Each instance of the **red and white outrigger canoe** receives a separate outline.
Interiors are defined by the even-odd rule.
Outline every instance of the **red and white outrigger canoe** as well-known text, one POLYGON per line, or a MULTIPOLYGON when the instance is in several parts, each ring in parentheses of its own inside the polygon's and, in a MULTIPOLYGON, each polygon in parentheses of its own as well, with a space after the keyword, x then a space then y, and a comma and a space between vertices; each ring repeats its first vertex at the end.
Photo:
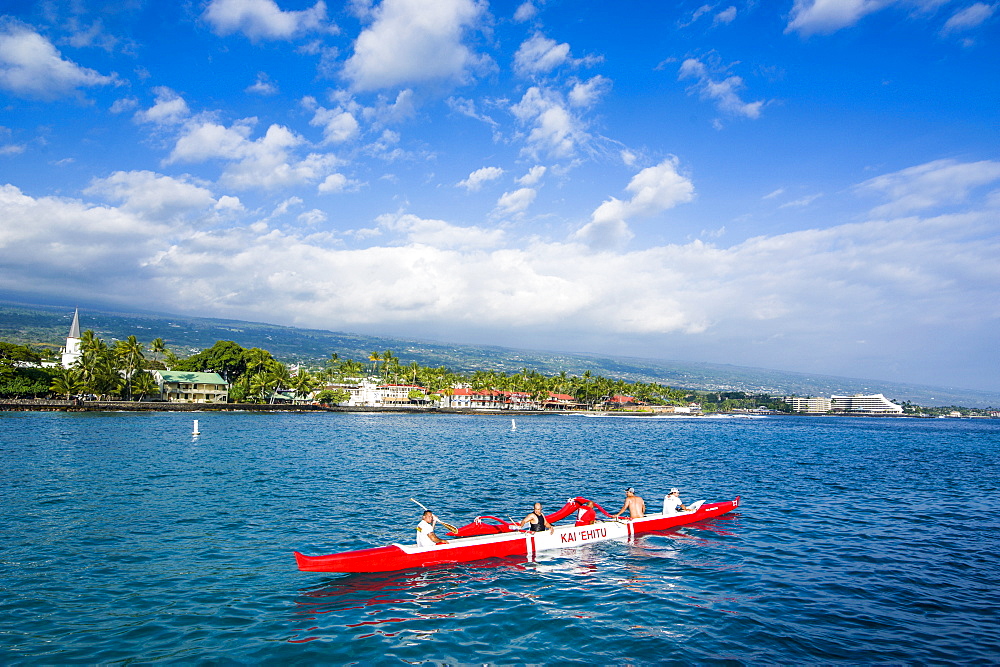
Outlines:
MULTIPOLYGON (((693 523, 725 514, 737 508, 741 501, 738 495, 734 500, 719 503, 703 504, 695 511, 671 515, 651 514, 639 519, 613 518, 584 525, 555 526, 554 532, 521 532, 516 524, 491 516, 478 517, 471 523, 448 535, 448 543, 425 547, 398 543, 382 547, 318 556, 308 556, 295 551, 295 557, 300 571, 356 573, 382 572, 496 558, 521 556, 533 560, 536 553, 547 550, 579 546, 587 543, 619 539, 629 540, 637 535, 693 523)), ((564 508, 546 517, 551 524, 584 507, 586 498, 569 499, 564 508)), ((610 517, 599 505, 595 507, 610 517)))

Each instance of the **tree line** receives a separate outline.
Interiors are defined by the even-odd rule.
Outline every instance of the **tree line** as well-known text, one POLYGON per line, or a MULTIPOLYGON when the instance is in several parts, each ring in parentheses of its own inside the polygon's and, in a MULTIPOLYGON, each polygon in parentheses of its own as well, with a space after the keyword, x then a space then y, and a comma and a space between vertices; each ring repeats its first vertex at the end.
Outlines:
MULTIPOLYGON (((0 395, 32 395, 91 396, 102 399, 142 400, 158 391, 151 370, 165 370, 219 373, 229 384, 230 402, 261 403, 271 401, 279 391, 304 401, 322 387, 353 382, 366 377, 380 379, 386 383, 412 385, 411 399, 448 400, 456 386, 467 386, 479 392, 519 392, 541 403, 554 394, 568 396, 585 407, 604 406, 616 396, 627 396, 648 405, 683 405, 698 402, 704 411, 726 411, 738 408, 751 409, 761 406, 780 411, 789 409, 780 399, 740 392, 705 392, 670 387, 657 383, 608 378, 586 371, 580 375, 545 375, 527 367, 513 373, 491 370, 457 373, 445 367, 422 366, 414 360, 405 365, 391 350, 371 352, 365 360, 343 359, 335 352, 322 362, 294 369, 274 358, 270 352, 258 347, 245 348, 232 341, 222 341, 182 359, 167 348, 162 338, 156 338, 147 346, 132 336, 109 345, 89 329, 81 334, 81 358, 69 369, 28 367, 54 355, 25 346, 0 342, 0 395)), ((313 397, 319 402, 333 404, 346 401, 350 394, 341 388, 323 389, 313 397)))

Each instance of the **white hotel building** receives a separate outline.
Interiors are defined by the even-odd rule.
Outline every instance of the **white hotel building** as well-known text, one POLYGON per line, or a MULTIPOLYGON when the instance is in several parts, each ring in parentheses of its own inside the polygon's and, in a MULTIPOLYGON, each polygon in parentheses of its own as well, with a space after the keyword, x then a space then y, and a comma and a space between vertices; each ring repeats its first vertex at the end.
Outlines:
POLYGON ((856 414, 903 414, 903 408, 889 401, 883 394, 865 395, 857 395, 849 396, 839 396, 835 395, 831 397, 833 412, 840 412, 856 414))
POLYGON ((789 404, 793 411, 802 413, 813 414, 824 414, 832 411, 832 402, 830 398, 816 397, 785 397, 785 402, 789 404))
POLYGON ((882 394, 864 395, 858 394, 850 396, 835 395, 830 398, 816 397, 785 397, 784 399, 795 412, 810 414, 841 413, 850 414, 869 414, 890 415, 903 413, 903 408, 891 402, 882 394))

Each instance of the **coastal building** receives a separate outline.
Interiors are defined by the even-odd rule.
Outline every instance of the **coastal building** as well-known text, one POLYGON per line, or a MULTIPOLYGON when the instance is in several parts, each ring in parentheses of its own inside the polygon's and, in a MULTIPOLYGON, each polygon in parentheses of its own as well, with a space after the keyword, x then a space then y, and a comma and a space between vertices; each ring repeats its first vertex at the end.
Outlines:
POLYGON ((791 408, 795 412, 810 414, 824 414, 832 411, 832 399, 821 397, 797 397, 791 396, 783 399, 791 408))
POLYGON ((700 404, 694 403, 685 406, 665 405, 651 405, 644 409, 648 409, 651 413, 662 414, 696 415, 701 414, 701 408, 700 404))
POLYGON ((387 384, 377 386, 377 396, 380 403, 385 406, 390 406, 413 405, 427 402, 425 387, 415 385, 387 384), (414 400, 410 398, 410 394, 415 391, 419 391, 423 395, 423 399, 414 400))
POLYGON ((479 390, 466 387, 454 388, 450 400, 450 407, 460 409, 479 409, 498 410, 505 408, 505 401, 504 392, 489 390, 479 390))
MULTIPOLYGON (((542 401, 537 400, 528 392, 505 391, 486 389, 473 389, 469 387, 455 387, 450 396, 449 407, 460 409, 503 410, 525 411, 532 410, 538 410, 542 408, 542 401)), ((567 395, 559 395, 550 393, 550 399, 545 403, 553 401, 552 397, 562 396, 554 401, 560 405, 565 405, 566 400, 573 400, 567 395)))
POLYGON ((165 401, 178 402, 211 403, 223 403, 228 402, 228 384, 218 373, 154 370, 152 374, 160 389, 160 398, 165 401))
POLYGON ((621 408, 639 405, 642 403, 633 397, 622 395, 613 395, 604 403, 611 408, 621 408))
POLYGON ((549 410, 560 410, 577 409, 582 407, 573 396, 566 394, 549 392, 549 396, 544 405, 544 409, 549 410))
POLYGON ((66 340, 66 344, 61 351, 61 363, 63 368, 68 369, 78 362, 82 356, 81 341, 82 343, 80 330, 78 309, 75 310, 71 326, 66 340))
POLYGON ((903 407, 893 403, 880 394, 866 395, 857 394, 852 396, 841 396, 835 395, 831 396, 832 411, 836 413, 865 414, 903 414, 903 407))
POLYGON ((427 402, 426 394, 424 399, 415 401, 410 398, 410 393, 416 389, 427 394, 425 388, 415 385, 389 384, 377 384, 368 379, 353 379, 351 381, 327 384, 321 389, 330 391, 343 390, 349 394, 348 400, 337 404, 348 407, 378 407, 414 405, 427 402))

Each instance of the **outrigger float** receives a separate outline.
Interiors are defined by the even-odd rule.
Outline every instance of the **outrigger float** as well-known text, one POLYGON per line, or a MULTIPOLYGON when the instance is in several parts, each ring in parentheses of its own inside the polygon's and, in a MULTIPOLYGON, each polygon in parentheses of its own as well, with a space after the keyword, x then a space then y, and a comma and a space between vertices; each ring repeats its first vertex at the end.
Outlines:
MULTIPOLYGON (((554 526, 554 531, 522 532, 518 524, 492 516, 477 516, 471 523, 446 534, 447 543, 424 547, 397 543, 382 547, 318 556, 308 556, 295 551, 295 557, 300 571, 315 572, 366 573, 391 571, 473 561, 491 558, 522 557, 532 560, 538 552, 609 540, 630 540, 637 535, 676 527, 723 515, 736 509, 741 502, 738 495, 733 501, 701 505, 697 510, 667 515, 654 513, 638 519, 614 518, 595 502, 595 508, 609 518, 585 524, 554 526)), ((550 525, 585 507, 589 501, 581 496, 569 500, 560 510, 546 516, 550 525)))

